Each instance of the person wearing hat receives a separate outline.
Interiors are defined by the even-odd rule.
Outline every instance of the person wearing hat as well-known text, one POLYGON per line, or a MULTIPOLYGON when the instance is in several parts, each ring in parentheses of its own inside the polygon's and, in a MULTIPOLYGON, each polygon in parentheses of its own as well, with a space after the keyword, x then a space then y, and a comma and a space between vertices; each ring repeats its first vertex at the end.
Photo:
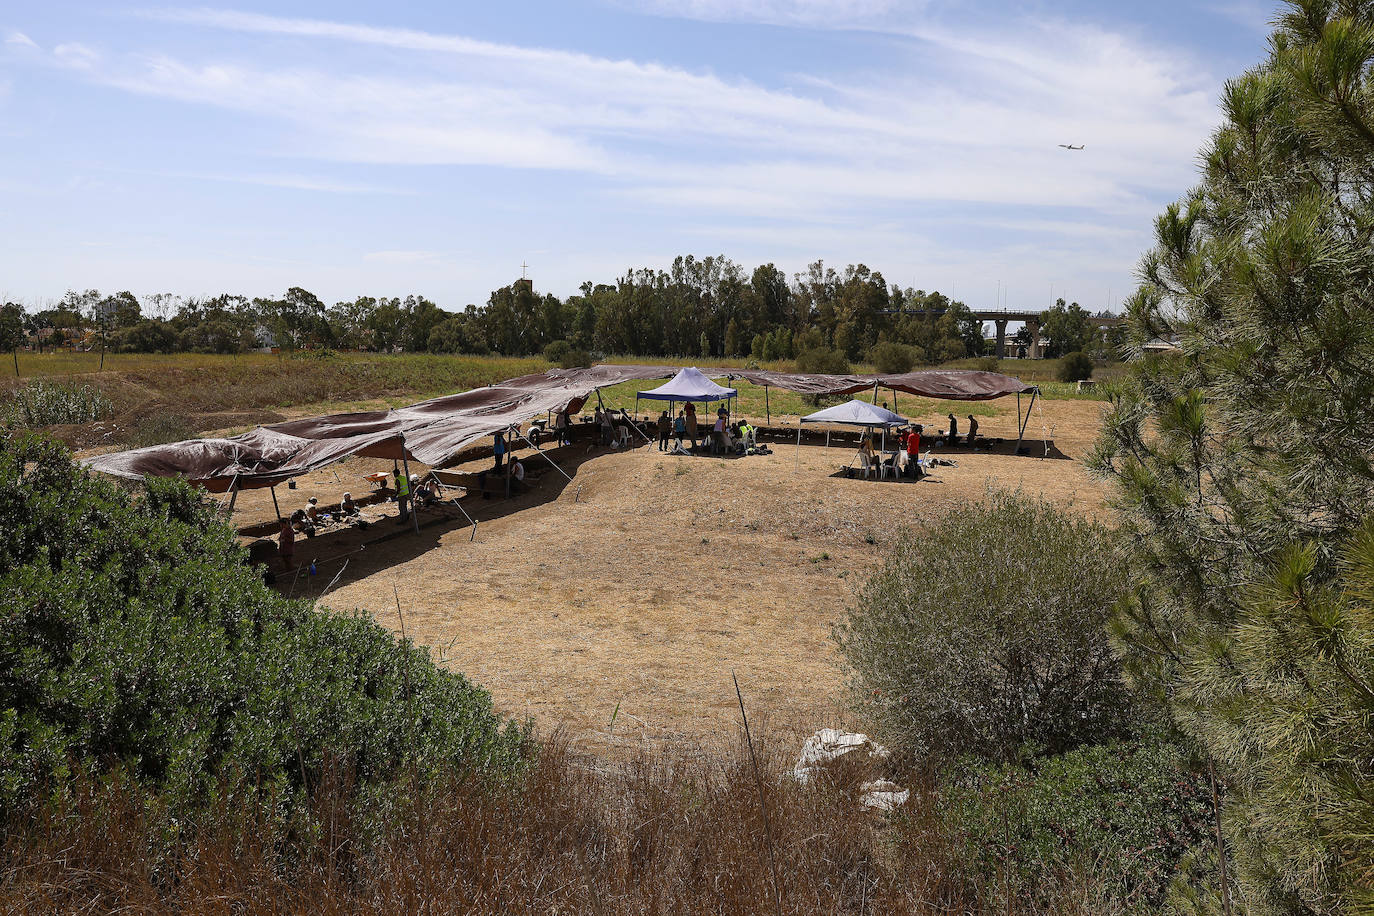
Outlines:
POLYGON ((347 517, 359 515, 359 509, 349 492, 343 493, 340 505, 340 515, 347 517))
POLYGON ((978 433, 979 424, 973 415, 968 415, 969 426, 967 436, 967 443, 970 447, 974 446, 978 433))
POLYGON ((957 444, 958 438, 958 424, 957 419, 952 413, 948 414, 949 424, 948 436, 946 441, 950 445, 957 444))
POLYGON ((317 498, 312 496, 308 498, 306 507, 304 511, 306 519, 313 524, 317 522, 319 513, 317 498))

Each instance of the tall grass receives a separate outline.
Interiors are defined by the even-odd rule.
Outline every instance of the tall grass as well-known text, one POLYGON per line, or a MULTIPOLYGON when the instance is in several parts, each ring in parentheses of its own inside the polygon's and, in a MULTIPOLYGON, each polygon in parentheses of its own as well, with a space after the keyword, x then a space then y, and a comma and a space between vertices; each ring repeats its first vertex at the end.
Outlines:
POLYGON ((157 804, 121 778, 90 783, 61 811, 36 805, 20 829, 8 833, 0 881, 0 909, 10 913, 92 912, 203 913, 632 913, 1109 913, 1118 911, 1086 874, 1047 875, 1047 903, 1032 905, 971 880, 954 839, 947 840, 919 801, 908 814, 887 822, 856 803, 863 770, 834 770, 811 787, 781 777, 785 759, 763 746, 764 786, 773 829, 771 845, 762 822, 756 784, 744 749, 687 757, 644 756, 618 766, 577 757, 555 737, 524 776, 508 786, 455 778, 409 785, 383 822, 360 823, 347 812, 349 766, 340 760, 315 786, 309 830, 276 831, 263 811, 226 797, 202 823, 183 825, 174 856, 155 860, 146 850, 165 847, 166 835, 154 816, 157 804), (769 854, 777 857, 781 906, 776 905, 769 854))

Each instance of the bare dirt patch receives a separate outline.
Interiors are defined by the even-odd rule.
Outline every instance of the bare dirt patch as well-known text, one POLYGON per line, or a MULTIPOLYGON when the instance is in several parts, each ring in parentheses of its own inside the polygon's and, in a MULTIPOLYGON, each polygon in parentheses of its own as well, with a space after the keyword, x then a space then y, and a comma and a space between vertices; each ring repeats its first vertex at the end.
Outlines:
MULTIPOLYGON (((575 478, 571 485, 549 468, 530 492, 511 500, 464 500, 479 522, 475 541, 466 522, 431 523, 416 536, 386 518, 368 530, 298 542, 297 560, 318 559, 316 576, 284 577, 282 587, 299 595, 317 595, 349 563, 323 603, 334 609, 360 608, 399 632, 398 595, 407 635, 430 648, 437 660, 488 687, 505 714, 533 717, 544 730, 566 725, 575 744, 599 752, 668 745, 689 747, 733 731, 738 715, 729 672, 736 670, 749 702, 780 738, 843 722, 842 673, 829 635, 856 587, 902 530, 940 512, 981 499, 988 487, 1020 487, 1090 514, 1102 511, 1102 489, 1079 464, 1099 426, 1102 402, 1051 400, 1038 407, 1027 431, 1031 456, 1013 456, 1009 443, 991 451, 948 450, 955 463, 920 482, 868 481, 831 476, 852 458, 852 449, 774 443, 774 455, 729 460, 670 456, 643 446, 625 454, 577 446, 549 452, 575 478), (1055 436, 1049 458, 1040 439, 1041 429, 1055 436), (396 535, 358 550, 365 538, 396 535)), ((299 507, 310 494, 332 503, 343 490, 365 491, 361 473, 391 468, 389 462, 354 460, 300 479, 296 492, 277 488, 283 512, 299 507)), ((241 493, 234 519, 241 524, 275 517, 270 494, 263 490, 241 493)), ((1014 437, 1014 408, 981 421, 990 436, 1014 437)), ((521 452, 531 469, 545 463, 526 449, 521 452)), ((917 417, 935 427, 943 415, 917 417)))

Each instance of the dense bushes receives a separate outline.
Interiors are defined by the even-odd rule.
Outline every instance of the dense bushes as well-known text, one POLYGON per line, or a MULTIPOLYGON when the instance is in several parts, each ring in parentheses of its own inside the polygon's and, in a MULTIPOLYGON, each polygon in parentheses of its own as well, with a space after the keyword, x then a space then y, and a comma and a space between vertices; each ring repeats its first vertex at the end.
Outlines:
POLYGON ((1074 382, 1091 378, 1094 370, 1093 360, 1085 353, 1081 351, 1067 353, 1061 360, 1058 373, 1059 380, 1065 382, 1074 382))
POLYGON ((545 347, 543 353, 545 359, 561 368, 576 368, 590 366, 592 362, 592 356, 584 350, 575 347, 569 342, 565 340, 557 340, 545 347))
POLYGON ((886 341, 878 344, 870 351, 870 361, 878 372, 895 374, 909 372, 916 363, 916 355, 912 348, 895 342, 886 341))
POLYGON ((1085 746, 1055 757, 1024 763, 991 763, 975 758, 962 758, 944 771, 938 803, 942 820, 961 840, 965 860, 988 881, 1002 882, 1004 892, 1017 899, 1041 900, 1054 894, 1054 876, 1088 870, 1104 883, 1114 899, 1145 904, 1157 913, 1182 862, 1208 845, 1213 812, 1207 779, 1189 770, 1188 761, 1175 745, 1153 738, 1085 746))
POLYGON ((89 772, 119 767, 167 799, 173 818, 196 809, 227 781, 245 780, 289 804, 317 781, 327 757, 349 760, 361 793, 389 780, 401 767, 507 770, 521 757, 525 737, 513 725, 503 730, 484 691, 434 666, 422 650, 399 642, 367 617, 323 614, 271 592, 242 561, 231 531, 184 483, 151 479, 143 499, 76 469, 61 446, 27 434, 0 438, 0 812, 9 811, 40 789, 60 793, 73 765, 89 772))
POLYGON ((851 670, 851 689, 860 709, 872 717, 884 740, 916 760, 972 754, 1009 759, 1029 746, 1050 754, 1125 733, 1131 726, 1130 703, 1109 644, 1106 623, 1111 607, 1126 592, 1126 581, 1108 529, 1094 522, 1076 520, 1050 504, 1017 494, 999 493, 984 503, 954 509, 898 543, 885 566, 864 585, 836 637, 851 670))
POLYGON ((91 386, 40 380, 35 380, 9 394, 9 402, 3 410, 3 421, 29 428, 61 424, 91 423, 106 417, 112 412, 112 404, 99 389, 91 386))
POLYGON ((798 354, 796 361, 797 372, 810 373, 835 374, 847 374, 850 370, 850 365, 842 352, 832 349, 818 347, 805 350, 798 354))

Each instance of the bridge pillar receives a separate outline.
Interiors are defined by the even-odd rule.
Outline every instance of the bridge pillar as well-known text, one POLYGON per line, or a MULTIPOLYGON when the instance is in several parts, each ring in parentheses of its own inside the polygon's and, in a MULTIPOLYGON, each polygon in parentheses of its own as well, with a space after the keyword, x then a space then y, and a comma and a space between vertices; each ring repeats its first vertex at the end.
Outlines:
POLYGON ((996 335, 996 357, 1000 359, 1005 356, 1005 346, 1006 328, 1008 323, 1008 319, 995 319, 996 335))
POLYGON ((1040 325, 1038 319, 1031 319, 1026 321, 1026 325, 1030 329, 1031 335, 1031 344, 1029 352, 1029 358, 1034 359, 1038 359, 1042 358, 1042 353, 1040 339, 1040 325))

